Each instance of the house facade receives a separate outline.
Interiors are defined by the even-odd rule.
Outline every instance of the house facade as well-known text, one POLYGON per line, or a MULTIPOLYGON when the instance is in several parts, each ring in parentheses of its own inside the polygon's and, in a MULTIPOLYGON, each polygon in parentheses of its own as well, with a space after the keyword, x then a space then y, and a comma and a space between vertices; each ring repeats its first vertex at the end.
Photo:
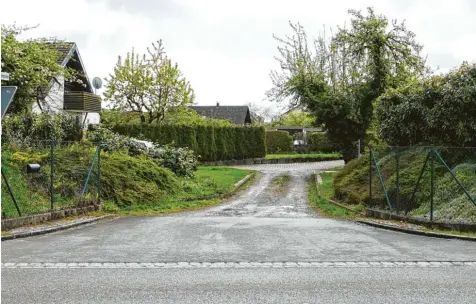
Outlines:
POLYGON ((53 113, 57 113, 61 111, 65 111, 77 115, 78 120, 86 126, 89 124, 99 124, 100 120, 99 114, 101 110, 101 98, 94 93, 93 87, 88 76, 80 55, 77 45, 71 42, 63 43, 50 43, 49 46, 57 51, 60 55, 58 59, 58 64, 76 70, 80 76, 75 81, 71 81, 60 75, 55 80, 51 82, 43 101, 40 104, 34 103, 31 110, 35 113, 48 112, 53 113))

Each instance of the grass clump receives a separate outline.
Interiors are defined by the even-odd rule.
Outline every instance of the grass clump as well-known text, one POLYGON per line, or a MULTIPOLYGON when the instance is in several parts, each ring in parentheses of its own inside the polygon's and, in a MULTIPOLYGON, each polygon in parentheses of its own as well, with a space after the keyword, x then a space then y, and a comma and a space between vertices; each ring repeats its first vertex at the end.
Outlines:
POLYGON ((321 173, 322 183, 318 186, 316 185, 315 180, 315 174, 308 182, 309 191, 308 195, 310 204, 318 210, 321 215, 333 218, 352 218, 357 217, 355 213, 331 203, 329 200, 334 196, 333 175, 332 173, 321 173))

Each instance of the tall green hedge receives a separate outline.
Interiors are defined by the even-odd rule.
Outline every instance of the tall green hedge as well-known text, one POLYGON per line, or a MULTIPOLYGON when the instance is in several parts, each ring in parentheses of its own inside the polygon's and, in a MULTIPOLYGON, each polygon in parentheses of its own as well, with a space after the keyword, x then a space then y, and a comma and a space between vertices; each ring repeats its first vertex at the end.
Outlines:
POLYGON ((312 152, 316 152, 329 153, 334 152, 338 150, 338 147, 330 141, 326 135, 326 132, 311 132, 313 133, 308 133, 307 136, 308 150, 312 152))
POLYGON ((179 147, 187 147, 193 150, 200 156, 202 161, 210 161, 253 158, 261 158, 266 155, 265 130, 261 127, 225 126, 211 126, 165 125, 161 126, 154 124, 143 124, 132 122, 134 123, 128 123, 109 125, 108 127, 113 131, 123 135, 143 138, 159 144, 169 144, 173 142, 179 147))
POLYGON ((271 154, 291 152, 293 151, 293 137, 286 131, 266 131, 266 145, 267 153, 271 154))

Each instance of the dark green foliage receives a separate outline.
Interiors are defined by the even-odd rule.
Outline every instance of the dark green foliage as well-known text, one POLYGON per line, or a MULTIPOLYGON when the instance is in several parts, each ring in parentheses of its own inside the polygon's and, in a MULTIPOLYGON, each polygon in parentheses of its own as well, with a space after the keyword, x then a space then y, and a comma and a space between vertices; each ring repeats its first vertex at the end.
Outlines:
POLYGON ((314 132, 307 134, 308 151, 312 152, 316 152, 329 153, 334 152, 337 150, 334 144, 330 141, 325 132, 314 132))
POLYGON ((223 160, 228 159, 228 158, 230 154, 228 149, 229 149, 226 138, 228 134, 226 129, 222 127, 219 127, 215 129, 216 142, 216 149, 217 153, 216 158, 218 160, 223 160))
POLYGON ((209 154, 209 150, 208 139, 207 130, 205 126, 198 126, 196 129, 196 134, 198 149, 198 153, 200 156, 202 160, 208 158, 209 154))
POLYGON ((429 143, 448 146, 476 146, 476 89, 476 64, 463 64, 460 68, 443 76, 436 76, 428 81, 421 82, 413 86, 392 90, 382 97, 378 112, 378 117, 380 125, 380 136, 391 145, 407 146, 422 143, 429 143))
POLYGON ((236 156, 236 152, 235 143, 232 139, 234 138, 234 128, 225 128, 224 135, 225 135, 224 138, 226 138, 226 142, 227 152, 225 160, 232 159, 236 156))
POLYGON ((264 127, 256 127, 226 126, 187 125, 185 126, 179 125, 165 125, 151 124, 129 123, 122 123, 108 126, 111 130, 120 134, 135 137, 154 142, 160 145, 167 145, 174 142, 181 147, 188 147, 195 151, 200 156, 202 161, 209 161, 252 158, 260 158, 266 156, 265 135, 264 127))
POLYGON ((187 147, 193 151, 198 151, 198 146, 196 138, 196 133, 194 128, 189 126, 182 126, 181 128, 182 132, 181 132, 180 136, 178 136, 179 143, 178 147, 187 147))
MULTIPOLYGON (((92 142, 97 142, 101 141, 101 146, 103 151, 112 153, 113 152, 121 151, 132 156, 136 156, 143 155, 151 158, 164 167, 168 168, 178 176, 183 176, 192 177, 194 173, 197 169, 198 161, 194 151, 186 147, 180 147, 178 148, 167 145, 161 145, 155 144, 151 147, 147 147, 145 143, 138 141, 137 139, 115 133, 107 129, 100 130, 93 127, 91 127, 87 133, 87 139, 92 142)), ((194 135, 194 130, 185 128, 183 130, 184 134, 190 134, 194 135)))
POLYGON ((218 159, 216 158, 217 154, 217 150, 215 132, 215 128, 211 126, 208 126, 206 127, 207 131, 207 136, 209 147, 209 153, 208 160, 212 161, 218 159))
POLYGON ((83 131, 80 121, 75 115, 64 112, 57 113, 54 115, 47 113, 36 114, 28 112, 23 112, 6 118, 2 122, 2 141, 17 140, 32 140, 36 141, 41 140, 50 140, 52 139, 60 141, 78 141, 82 139, 83 131))
POLYGON ((293 137, 286 131, 266 131, 266 150, 268 154, 272 154, 292 152, 293 150, 293 137))
POLYGON ((234 140, 235 146, 235 158, 238 159, 244 159, 245 157, 245 138, 244 129, 237 126, 234 130, 235 134, 234 136, 235 142, 234 140))
MULTIPOLYGON (((155 204, 159 202, 169 193, 176 192, 179 188, 178 180, 170 170, 161 167, 159 163, 144 155, 136 156, 131 156, 124 152, 101 153, 102 199, 114 201, 119 206, 127 206, 133 204, 155 204)), ((59 207, 63 203, 70 201, 70 206, 78 202, 80 189, 85 178, 95 151, 95 146, 73 144, 68 146, 59 147, 55 149, 55 194, 63 199, 58 199, 55 206, 59 207)), ((49 155, 47 151, 33 150, 12 153, 12 162, 21 169, 28 163, 39 163, 42 167, 40 173, 28 177, 29 183, 28 188, 37 196, 42 197, 45 202, 46 210, 49 205, 48 183, 49 179, 49 155)))
POLYGON ((258 158, 262 157, 267 154, 267 149, 266 145, 261 144, 266 141, 266 133, 264 128, 254 128, 255 144, 255 153, 254 157, 258 158))

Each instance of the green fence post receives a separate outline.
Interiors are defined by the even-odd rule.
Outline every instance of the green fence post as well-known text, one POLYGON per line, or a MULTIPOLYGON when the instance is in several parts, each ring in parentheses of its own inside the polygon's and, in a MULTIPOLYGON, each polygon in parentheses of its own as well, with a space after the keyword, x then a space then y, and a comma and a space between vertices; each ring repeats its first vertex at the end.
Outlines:
POLYGON ((54 208, 54 140, 51 140, 50 143, 50 196, 50 209, 53 210, 54 208))
POLYGON ((468 198, 473 204, 475 207, 476 205, 476 201, 471 195, 461 182, 459 180, 455 174, 448 165, 443 159, 439 153, 435 151, 435 155, 445 167, 459 186, 464 192, 468 198))
POLYGON ((369 206, 373 205, 372 204, 372 154, 373 152, 371 147, 369 145, 369 206))
POLYGON ((4 176, 3 167, 1 170, 1 174, 7 187, 7 189, 11 197, 15 207, 17 211, 19 216, 21 217, 22 215, 19 207, 12 191, 9 184, 7 179, 5 175, 4 176))
POLYGON ((399 170, 400 164, 400 152, 398 148, 395 149, 397 149, 396 152, 396 211, 398 215, 400 212, 400 174, 399 170))
POLYGON ((100 201, 101 193, 101 175, 100 156, 101 146, 101 142, 99 142, 98 147, 98 170, 97 174, 98 190, 98 202, 100 205, 101 199, 100 201))
POLYGON ((435 151, 433 146, 431 147, 430 166, 431 170, 430 187, 430 221, 433 221, 434 217, 433 212, 434 214, 434 153, 435 151))
POLYGON ((372 150, 371 152, 371 156, 373 161, 374 161, 378 178, 382 187, 382 190, 385 196, 390 212, 394 211, 393 210, 384 182, 383 177, 381 172, 377 161, 373 152, 372 150))

